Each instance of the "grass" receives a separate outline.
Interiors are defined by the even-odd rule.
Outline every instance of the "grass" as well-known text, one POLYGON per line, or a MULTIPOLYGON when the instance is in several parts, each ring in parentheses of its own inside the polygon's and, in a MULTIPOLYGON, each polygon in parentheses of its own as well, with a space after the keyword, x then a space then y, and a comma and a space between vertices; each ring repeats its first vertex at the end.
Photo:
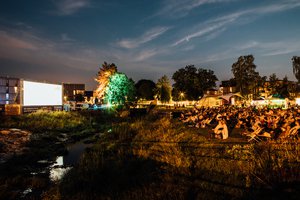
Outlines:
MULTIPOLYGON (((12 127, 26 127, 30 130, 36 130, 38 135, 44 131, 54 133, 66 132, 76 139, 93 132, 104 132, 95 142, 94 146, 86 151, 82 156, 78 164, 56 185, 46 189, 44 179, 26 179, 22 181, 16 176, 11 179, 5 179, 0 187, 8 190, 10 185, 20 186, 25 183, 41 189, 43 199, 280 199, 284 198, 295 199, 299 196, 300 174, 300 148, 299 141, 293 141, 284 143, 266 142, 256 144, 242 143, 226 143, 215 140, 209 140, 201 129, 188 128, 181 122, 154 114, 134 119, 116 117, 116 113, 108 114, 93 112, 69 113, 41 113, 25 116, 21 119, 10 119, 5 122, 12 127)), ((46 135, 40 134, 44 136, 37 140, 31 141, 31 153, 28 157, 16 158, 12 163, 23 166, 22 162, 35 160, 43 154, 51 155, 51 149, 56 147, 48 144, 55 144, 52 135, 46 135), (44 149, 47 143, 49 148, 44 149)), ((8 197, 7 193, 0 195, 0 197, 8 197)), ((10 193, 13 198, 14 193, 10 193)))
POLYGON ((114 123, 109 131, 102 135, 98 143, 83 155, 78 165, 55 187, 50 189, 59 193, 61 199, 229 199, 280 199, 284 197, 292 199, 299 195, 299 162, 300 156, 299 145, 296 141, 292 144, 267 143, 255 144, 239 144, 221 143, 209 141, 198 129, 189 129, 179 122, 165 118, 161 118, 156 115, 151 115, 144 118, 128 122, 114 123))
POLYGON ((62 155, 66 153, 66 145, 88 137, 92 137, 98 135, 98 133, 108 129, 115 118, 113 114, 104 114, 100 112, 52 112, 40 111, 38 112, 20 116, 1 116, 0 127, 5 129, 10 128, 18 128, 24 130, 28 130, 32 132, 31 139, 26 145, 29 149, 21 155, 16 155, 5 163, 0 165, 0 199, 16 199, 20 198, 22 192, 30 186, 35 192, 34 196, 38 196, 49 187, 49 178, 47 174, 32 175, 31 173, 34 172, 46 170, 49 164, 38 164, 37 160, 52 160, 58 155, 62 155), (60 140, 65 138, 68 140, 60 140))

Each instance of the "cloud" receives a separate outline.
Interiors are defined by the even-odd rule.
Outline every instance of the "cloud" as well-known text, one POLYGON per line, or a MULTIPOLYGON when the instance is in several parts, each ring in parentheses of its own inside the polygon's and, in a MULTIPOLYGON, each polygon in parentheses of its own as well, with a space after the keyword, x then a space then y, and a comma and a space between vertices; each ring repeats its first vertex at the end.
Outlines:
POLYGON ((66 33, 62 33, 61 36, 61 40, 64 42, 72 42, 75 40, 71 38, 70 38, 68 34, 66 33))
POLYGON ((135 61, 139 61, 137 62, 142 61, 143 61, 151 57, 155 56, 158 52, 156 49, 153 49, 149 50, 145 50, 139 53, 135 59, 133 60, 135 61))
POLYGON ((0 38, 1 44, 0 44, 3 49, 8 48, 18 49, 27 50, 35 50, 37 49, 36 45, 18 38, 19 37, 11 37, 8 33, 4 31, 0 31, 0 38))
POLYGON ((227 27, 234 24, 242 21, 246 17, 251 17, 256 18, 262 15, 270 14, 274 13, 281 12, 288 10, 293 9, 300 6, 300 2, 292 0, 275 4, 262 6, 260 7, 239 11, 226 15, 216 18, 208 20, 196 26, 197 31, 186 35, 174 42, 171 46, 176 46, 185 43, 189 42, 192 38, 199 38, 206 37, 207 41, 218 36, 227 29, 227 27))
POLYGON ((206 4, 221 3, 225 3, 235 1, 237 0, 164 0, 162 4, 162 6, 157 13, 156 13, 151 17, 160 16, 167 16, 177 18, 183 17, 187 15, 190 11, 206 4))
POLYGON ((221 32, 225 31, 225 30, 224 26, 231 22, 232 21, 225 21, 214 24, 209 24, 204 27, 198 31, 190 34, 178 40, 170 46, 174 46, 173 47, 183 43, 188 42, 192 39, 198 37, 206 36, 207 39, 213 38, 220 34, 221 32))
POLYGON ((169 28, 167 27, 157 27, 155 28, 154 28, 145 32, 143 35, 137 38, 133 39, 124 39, 118 42, 118 46, 128 49, 131 49, 136 48, 143 44, 151 41, 157 38, 161 35, 165 33, 169 28))
POLYGON ((77 12, 81 9, 90 6, 90 0, 56 0, 52 2, 55 4, 55 5, 57 9, 56 14, 61 15, 71 15, 77 12))

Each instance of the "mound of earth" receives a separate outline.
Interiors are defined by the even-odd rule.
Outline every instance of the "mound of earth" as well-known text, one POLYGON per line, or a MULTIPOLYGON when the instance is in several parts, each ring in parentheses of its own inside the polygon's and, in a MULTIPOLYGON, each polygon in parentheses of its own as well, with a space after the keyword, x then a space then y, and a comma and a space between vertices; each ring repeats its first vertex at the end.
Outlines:
POLYGON ((6 162, 6 161, 14 155, 18 155, 23 153, 22 152, 26 149, 25 144, 29 141, 31 134, 31 132, 23 130, 10 128, 12 129, 1 129, 0 132, 0 163, 6 162))

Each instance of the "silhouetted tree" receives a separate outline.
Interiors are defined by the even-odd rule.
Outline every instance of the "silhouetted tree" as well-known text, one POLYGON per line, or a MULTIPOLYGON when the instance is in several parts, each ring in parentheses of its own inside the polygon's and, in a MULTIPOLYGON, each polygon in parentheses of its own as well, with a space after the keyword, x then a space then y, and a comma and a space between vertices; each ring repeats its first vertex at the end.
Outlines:
POLYGON ((253 97, 254 99, 259 97, 261 96, 260 91, 261 93, 260 88, 264 88, 265 84, 267 81, 267 77, 265 76, 257 76, 255 81, 254 84, 253 97))
POLYGON ((171 92, 172 88, 169 80, 167 76, 165 75, 158 79, 156 86, 155 94, 156 94, 158 99, 162 102, 165 103, 170 101, 171 99, 171 92))
POLYGON ((299 84, 300 80, 300 56, 294 56, 292 57, 293 67, 293 72, 295 76, 298 81, 299 84))
POLYGON ((137 96, 139 98, 145 99, 148 100, 153 100, 154 98, 154 93, 156 86, 156 85, 152 80, 148 80, 142 79, 143 80, 139 80, 135 85, 137 96))
POLYGON ((233 63, 232 68, 232 72, 237 83, 237 87, 238 91, 240 91, 242 95, 248 95, 252 92, 255 87, 255 83, 259 78, 259 73, 255 71, 256 67, 254 63, 254 59, 253 55, 248 55, 246 56, 241 56, 239 57, 237 62, 233 63))
POLYGON ((290 92, 292 85, 289 84, 289 81, 287 76, 286 75, 283 79, 282 83, 280 87, 279 89, 278 87, 278 93, 281 97, 285 98, 289 98, 290 96, 290 92))
POLYGON ((280 87, 279 82, 279 80, 275 73, 274 73, 270 75, 269 78, 269 85, 268 89, 270 90, 271 94, 275 94, 278 93, 279 85, 280 87))
POLYGON ((202 97, 205 91, 212 88, 216 86, 216 81, 218 81, 217 77, 214 75, 214 71, 200 68, 196 69, 193 65, 189 65, 184 68, 182 68, 178 70, 173 74, 172 78, 174 81, 172 94, 175 101, 180 99, 180 94, 184 92, 184 97, 188 99, 189 100, 198 100, 200 96, 201 97, 202 97))

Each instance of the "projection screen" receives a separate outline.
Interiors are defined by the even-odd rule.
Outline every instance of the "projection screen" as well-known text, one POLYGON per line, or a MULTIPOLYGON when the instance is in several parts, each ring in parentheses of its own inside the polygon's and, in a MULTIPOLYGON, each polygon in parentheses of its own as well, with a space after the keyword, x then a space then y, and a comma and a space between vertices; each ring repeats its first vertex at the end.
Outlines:
POLYGON ((26 106, 47 106, 62 105, 62 85, 55 84, 43 83, 27 81, 23 80, 23 105, 26 106))

